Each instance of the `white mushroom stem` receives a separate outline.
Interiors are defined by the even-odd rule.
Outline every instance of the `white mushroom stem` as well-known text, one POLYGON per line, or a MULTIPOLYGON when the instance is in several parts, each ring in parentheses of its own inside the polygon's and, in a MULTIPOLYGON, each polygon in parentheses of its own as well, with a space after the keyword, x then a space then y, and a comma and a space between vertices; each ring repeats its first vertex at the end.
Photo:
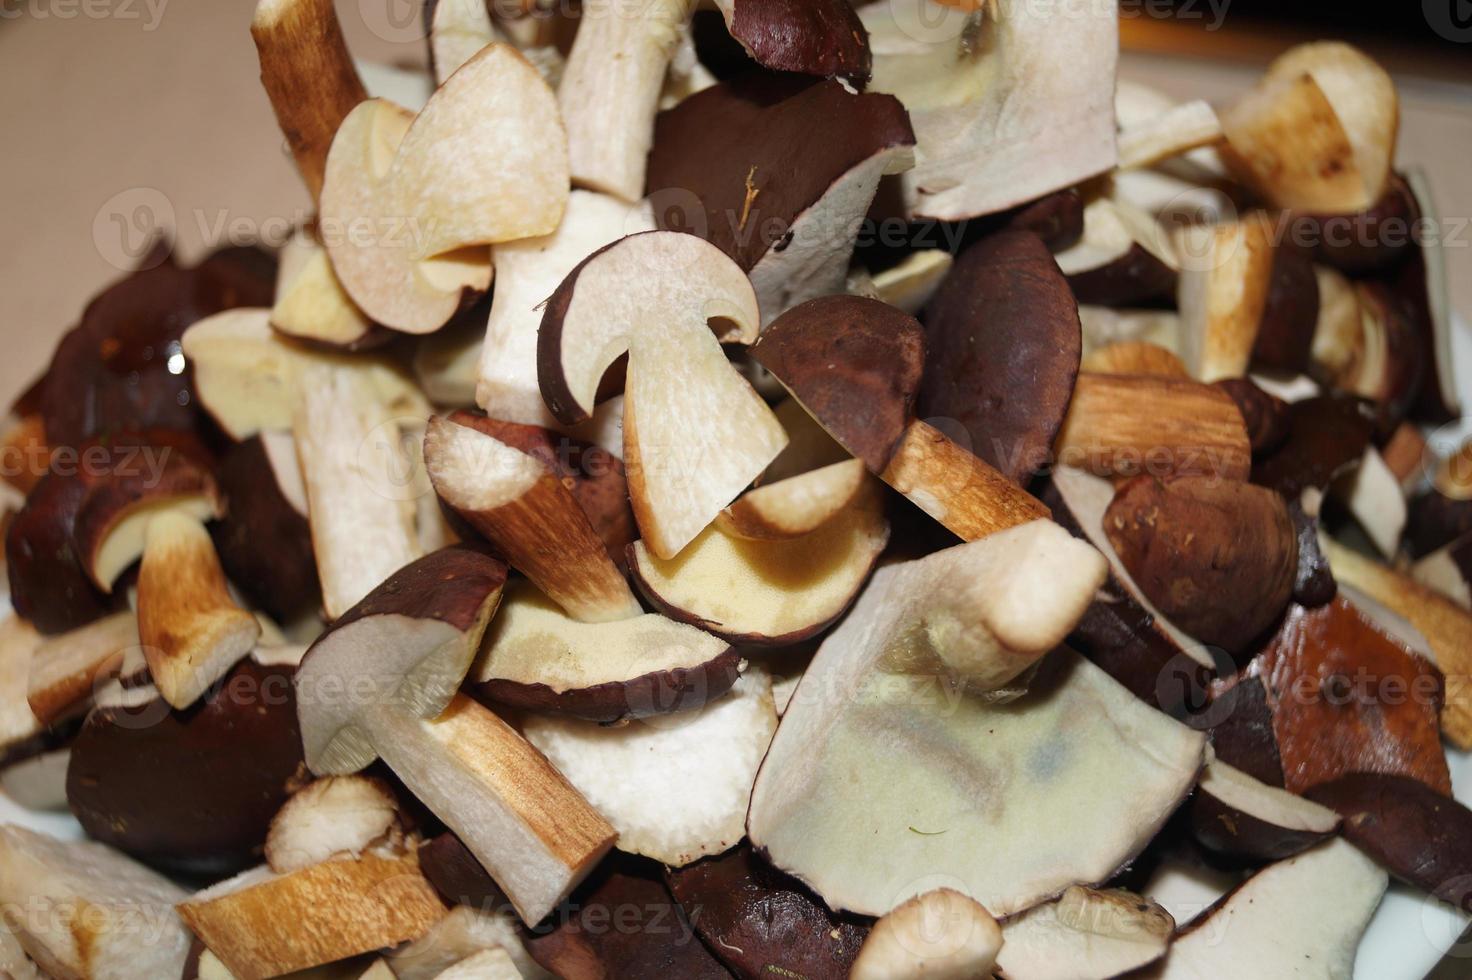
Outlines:
POLYGON ((653 137, 653 124, 667 68, 680 40, 681 29, 693 7, 693 0, 650 0, 633 8, 616 0, 594 0, 584 4, 575 43, 565 66, 558 96, 567 133, 573 184, 605 192, 633 202, 644 194, 646 161, 653 137))

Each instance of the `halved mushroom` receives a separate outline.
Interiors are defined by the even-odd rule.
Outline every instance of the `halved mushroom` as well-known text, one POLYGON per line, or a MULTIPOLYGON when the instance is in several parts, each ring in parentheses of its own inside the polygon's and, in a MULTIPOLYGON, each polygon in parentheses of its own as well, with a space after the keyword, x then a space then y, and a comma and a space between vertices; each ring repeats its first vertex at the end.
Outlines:
POLYGON ((492 44, 476 55, 440 87, 417 116, 386 100, 363 101, 343 119, 328 155, 320 206, 323 237, 335 274, 352 299, 371 320, 410 333, 430 333, 444 325, 460 306, 464 294, 485 291, 492 272, 485 245, 548 234, 560 222, 567 199, 566 139, 551 91, 534 68, 511 45, 492 44))
POLYGON ((1175 290, 1182 264, 1176 250, 1161 224, 1150 215, 1123 201, 1101 194, 1085 207, 1083 234, 1078 242, 1058 252, 1055 258, 1078 302, 1111 306, 1129 306, 1171 295, 1175 290))
POLYGON ((716 521, 717 528, 731 536, 752 540, 781 540, 802 537, 820 528, 858 500, 869 478, 861 460, 850 459, 774 482, 767 482, 743 495, 721 512, 716 521))
POLYGON ((261 80, 300 172, 314 200, 321 194, 329 148, 341 122, 367 95, 350 55, 331 0, 258 0, 251 25, 261 67, 261 80))
POLYGON ((1273 278, 1276 248, 1272 236, 1272 222, 1265 212, 1253 212, 1240 220, 1213 225, 1192 225, 1179 229, 1174 242, 1182 263, 1177 296, 1181 319, 1181 355, 1192 375, 1205 382, 1245 376, 1257 343, 1273 278))
POLYGON ((435 416, 426 432, 424 455, 429 478, 441 500, 489 541, 505 558, 576 619, 585 622, 611 622, 639 615, 641 610, 625 578, 609 556, 581 506, 561 477, 541 460, 499 440, 471 424, 435 416))
POLYGON ((1341 825, 1338 816, 1331 810, 1293 793, 1264 783, 1217 758, 1206 765, 1191 805, 1190 818, 1195 839, 1214 853, 1254 861, 1281 860, 1308 849, 1332 834, 1341 825))
POLYGON ((914 135, 903 107, 893 96, 856 93, 837 82, 755 73, 716 85, 687 99, 658 117, 649 161, 648 188, 661 228, 698 234, 716 245, 750 275, 765 323, 807 299, 842 292, 858 232, 883 177, 907 170, 914 162, 914 135), (804 167, 792 168, 791 159, 804 159, 804 167))
POLYGON ((590 418, 600 381, 610 364, 626 350, 629 354, 623 418, 624 458, 631 502, 643 537, 656 555, 671 559, 776 457, 786 442, 786 434, 763 400, 727 361, 720 341, 751 342, 759 327, 759 313, 752 286, 738 266, 715 247, 696 237, 666 231, 631 235, 593 254, 570 273, 548 302, 538 337, 538 373, 542 393, 553 416, 568 425, 590 418), (714 321, 720 330, 720 339, 709 327, 714 321))
POLYGON ((273 873, 284 874, 344 856, 356 858, 372 845, 387 839, 399 826, 398 805, 391 790, 381 780, 357 775, 349 775, 312 781, 291 795, 272 819, 264 847, 266 861, 273 873))
POLYGON ((907 899, 880 917, 867 936, 849 975, 854 980, 955 980, 985 975, 993 968, 1003 942, 1002 930, 986 908, 968 896, 949 888, 938 888, 907 899))
POLYGON ((345 614, 312 646, 297 673, 298 710, 307 765, 321 776, 358 772, 380 756, 426 806, 459 835, 507 892, 524 921, 536 922, 557 904, 612 845, 615 832, 559 774, 508 725, 486 709, 455 693, 470 667, 505 580, 505 567, 487 556, 465 548, 451 548, 429 555, 396 573, 345 614))
POLYGON ((141 866, 103 844, 87 841, 62 841, 13 825, 0 825, 0 906, 6 907, 6 924, 28 956, 49 976, 92 977, 117 976, 175 977, 180 975, 190 946, 190 934, 172 908, 188 894, 164 877, 141 866))
POLYGON ((1043 241, 1031 232, 1000 232, 965 249, 926 311, 926 359, 917 406, 919 415, 936 425, 938 419, 954 420, 963 427, 971 452, 1019 484, 1043 465, 1066 412, 1080 365, 1081 337, 1076 301, 1043 241))
POLYGON ((651 613, 604 624, 585 624, 573 619, 529 585, 512 588, 503 602, 466 680, 478 696, 495 703, 605 723, 696 708, 723 695, 738 678, 740 654, 727 643, 706 632, 651 613))
POLYGON ((643 541, 630 546, 630 569, 641 591, 665 616, 694 625, 734 643, 777 646, 794 644, 823 630, 849 608, 890 538, 880 486, 865 475, 857 496, 841 513, 801 537, 753 540, 736 534, 720 523, 707 528, 674 559, 659 559, 643 541))
POLYGON ((1351 977, 1359 941, 1389 883, 1386 874, 1348 842, 1334 838, 1311 850, 1263 869, 1228 894, 1223 900, 1178 932, 1163 963, 1145 975, 1155 980, 1191 980, 1249 972, 1256 976, 1293 976, 1311 962, 1316 976, 1351 977), (1227 929, 1234 940, 1222 942, 1227 929))
POLYGON ((493 419, 551 427, 557 424, 543 400, 539 386, 537 362, 538 330, 543 318, 542 305, 581 261, 622 236, 654 229, 646 204, 630 205, 612 196, 576 189, 570 195, 562 221, 550 235, 502 244, 495 250, 496 282, 489 318, 485 325, 475 390, 475 402, 493 419))
MULTIPOLYGON (((490 905, 473 902, 452 907, 451 911, 413 941, 388 953, 384 962, 392 968, 383 980, 435 980, 442 977, 460 977, 464 980, 497 980, 503 975, 492 973, 459 974, 447 972, 484 952, 495 951, 510 961, 515 971, 505 976, 514 980, 553 980, 527 952, 514 916, 501 895, 490 905)), ((421 869, 431 884, 438 886, 426 861, 426 846, 420 852, 421 869)), ((467 859, 473 864, 475 859, 464 852, 467 859)))
POLYGON ((332 267, 326 249, 316 237, 318 230, 304 227, 297 229, 282 248, 274 301, 270 315, 270 325, 284 335, 308 343, 354 351, 376 346, 392 338, 392 333, 369 319, 348 296, 332 267))
POLYGON ((121 611, 67 632, 49 637, 35 646, 26 664, 22 664, 21 677, 28 677, 26 695, 30 710, 42 724, 52 724, 84 707, 110 671, 118 670, 127 651, 136 651, 140 641, 137 618, 131 611, 121 611))
POLYGON ((695 0, 656 0, 629 10, 612 3, 593 4, 580 15, 577 33, 557 90, 557 103, 566 131, 570 175, 574 184, 633 202, 644 193, 646 164, 653 137, 655 113, 666 73, 695 0))
POLYGON ((749 353, 772 374, 834 439, 875 473, 955 534, 969 540, 1048 515, 1044 507, 995 468, 914 415, 925 359, 924 331, 917 320, 877 300, 852 296, 831 296, 810 301, 790 310, 767 328, 749 353))
POLYGON ((1068 977, 1105 980, 1151 964, 1165 955, 1176 925, 1169 913, 1156 903, 1129 892, 1071 886, 1055 901, 1044 903, 1008 920, 1002 926, 1002 948, 996 959, 996 971, 1005 978, 1068 977))
POLYGON ((109 700, 104 691, 74 741, 67 776, 69 806, 87 834, 154 865, 187 874, 229 874, 259 861, 272 817, 305 777, 291 666, 266 666, 253 657, 233 667, 220 685, 186 712, 173 711, 151 687, 131 688, 126 697, 109 700))
POLYGON ((447 910, 420 871, 413 846, 404 848, 384 847, 369 849, 357 858, 329 860, 281 875, 261 866, 209 887, 177 903, 178 915, 236 977, 269 977, 322 965, 417 938, 444 916, 447 910))
POLYGON ((1274 491, 1247 483, 1223 481, 1215 477, 1176 477, 1164 480, 1146 474, 1120 486, 1103 517, 1103 529, 1119 559, 1147 598, 1170 620, 1195 639, 1239 653, 1277 621, 1291 598, 1298 564, 1297 537, 1285 501, 1274 491))
POLYGON ((1388 73, 1364 53, 1346 43, 1316 42, 1296 46, 1273 61, 1256 88, 1220 113, 1227 142, 1222 155, 1236 174, 1278 207, 1341 215, 1366 210, 1382 197, 1390 175, 1398 125, 1398 105, 1395 87, 1388 73))
POLYGON ((896 94, 911 114, 917 138, 917 167, 903 177, 907 210, 917 216, 956 220, 997 212, 1110 170, 1117 163, 1113 98, 1119 27, 1113 11, 1102 7, 1074 10, 1064 19, 1029 3, 941 4, 928 0, 898 0, 859 8, 873 51, 873 77, 869 90, 896 94))
POLYGON ((1241 412, 1230 395, 1216 387, 1189 380, 1143 375, 1106 375, 1081 372, 1078 377, 1065 419, 1054 444, 1054 453, 1063 468, 1079 468, 1099 475, 1132 476, 1147 472, 1155 476, 1188 475, 1234 480, 1246 479, 1251 466, 1251 444, 1241 412))
POLYGON ((647 856, 673 867, 685 866, 704 856, 722 853, 740 842, 753 782, 777 724, 769 675, 754 665, 722 697, 694 710, 631 721, 622 727, 608 727, 577 719, 531 715, 523 721, 523 733, 618 832, 618 849, 647 856))
POLYGON ((1195 780, 1204 745, 1203 738, 1135 700, 1097 668, 1064 652, 1050 659, 1018 698, 1016 678, 1062 640, 1085 610, 1106 575, 1102 558, 1055 526, 1037 522, 878 572, 852 613, 825 642, 799 685, 759 777, 748 822, 750 837, 780 868, 798 876, 834 908, 875 914, 925 889, 924 881, 945 881, 1004 914, 1020 910, 1072 883, 1101 881, 1143 846, 1195 780), (1070 824, 1066 857, 1040 839, 1075 794, 1086 793, 1106 767, 1119 794, 1089 800, 1098 817, 1086 842, 1070 824), (995 778, 1010 780, 1006 807, 978 806, 995 778), (1029 760, 1049 759, 1044 772, 1029 760))

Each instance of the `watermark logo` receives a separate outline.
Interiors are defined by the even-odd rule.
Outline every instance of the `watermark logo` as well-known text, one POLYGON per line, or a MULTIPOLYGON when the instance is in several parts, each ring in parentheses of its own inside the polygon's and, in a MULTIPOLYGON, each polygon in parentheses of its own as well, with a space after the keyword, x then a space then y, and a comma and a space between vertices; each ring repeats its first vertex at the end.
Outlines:
POLYGON ((176 226, 176 216, 172 201, 158 189, 147 187, 134 187, 119 192, 103 203, 94 216, 92 232, 95 247, 104 260, 119 270, 141 270, 159 265, 168 257, 165 250, 152 251, 154 243, 176 226))
POLYGON ((1445 40, 1457 43, 1472 43, 1472 0, 1422 0, 1423 14, 1428 24, 1436 34, 1445 40))

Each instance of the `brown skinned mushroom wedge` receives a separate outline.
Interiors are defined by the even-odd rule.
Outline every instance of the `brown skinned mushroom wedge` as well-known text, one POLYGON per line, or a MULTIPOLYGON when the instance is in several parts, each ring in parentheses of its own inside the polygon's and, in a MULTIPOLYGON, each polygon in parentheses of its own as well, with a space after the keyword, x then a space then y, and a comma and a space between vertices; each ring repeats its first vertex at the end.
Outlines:
POLYGON ((1293 793, 1263 783, 1218 759, 1208 763, 1190 806, 1190 818, 1195 839, 1214 853, 1252 861, 1282 860, 1316 845, 1334 832, 1340 825, 1339 817, 1331 810, 1293 793))
POLYGON ((1381 555, 1393 560, 1399 552, 1401 540, 1408 518, 1408 505, 1400 483, 1379 452, 1373 447, 1368 446, 1357 467, 1340 477, 1330 488, 1330 496, 1342 504, 1381 555))
POLYGON ((1111 10, 1078 11, 1064 21, 1026 3, 1004 2, 978 10, 976 5, 939 7, 926 0, 901 0, 892 4, 871 4, 859 10, 869 34, 874 70, 869 90, 896 94, 910 112, 917 137, 917 166, 903 177, 906 208, 912 215, 952 221, 998 212, 1112 169, 1117 161, 1113 99, 1118 26, 1111 10))
POLYGON ((321 202, 321 220, 329 258, 343 288, 368 317, 391 328, 412 333, 430 333, 444 325, 460 306, 463 294, 485 291, 491 279, 490 259, 484 245, 549 234, 561 219, 567 201, 566 137, 556 112, 554 95, 534 68, 509 44, 492 44, 476 55, 438 89, 417 117, 383 99, 362 102, 343 120, 328 156, 321 202), (443 167, 444 160, 454 160, 453 178, 443 167), (347 232, 367 225, 368 235, 347 232))
POLYGON ((505 566, 479 552, 457 546, 430 555, 395 574, 344 615, 310 649, 297 673, 299 713, 307 764, 318 775, 344 775, 360 771, 381 755, 414 795, 460 836, 506 891, 525 922, 536 922, 552 909, 611 847, 615 832, 542 757, 497 715, 456 693, 473 660, 505 581, 505 566))
POLYGON ((1268 288, 1251 355, 1252 364, 1257 368, 1293 374, 1305 374, 1310 367, 1313 341, 1316 332, 1320 306, 1320 296, 1317 273, 1307 251, 1289 241, 1278 241, 1272 251, 1273 258, 1268 288))
POLYGON ((1105 880, 1150 838, 1196 778, 1205 746, 1202 738, 1137 701, 1097 668, 1067 652, 1048 659, 1020 697, 1016 677, 1060 642, 1088 606, 1107 571, 1101 557, 1054 525, 1037 522, 880 571, 845 622, 827 639, 799 685, 758 779, 747 826, 754 845, 817 892, 833 908, 872 914, 885 912, 939 876, 1002 915, 1022 910, 1071 884, 1105 880), (1067 829, 1069 858, 1053 860, 1038 836, 1071 795, 1084 791, 1105 767, 1121 792, 1117 813, 1089 824, 1098 831, 1082 841, 1076 823, 1067 829), (1006 808, 977 807, 972 773, 1015 772, 1006 808), (1038 744, 1052 740, 1068 765, 1038 780, 1024 775, 1038 744), (1066 735, 1054 725, 1056 711, 1072 719, 1066 735), (1005 593, 985 585, 997 575, 1006 579, 1005 593), (915 768, 917 760, 944 758, 945 764, 915 768), (839 809, 852 815, 839 823, 829 817, 839 809), (1011 848, 1006 841, 1026 839, 1029 846, 1011 848))
POLYGON ((314 200, 321 192, 329 147, 342 121, 367 95, 352 61, 331 0, 259 0, 250 26, 260 59, 261 79, 299 170, 314 200))
POLYGON ((727 694, 697 709, 632 721, 619 728, 568 718, 529 715, 523 722, 523 733, 617 831, 620 851, 647 856, 673 868, 687 865, 704 856, 722 853, 741 841, 752 784, 777 724, 769 675, 754 665, 736 682, 727 694))
POLYGON ((155 686, 167 702, 178 710, 189 706, 255 646, 262 630, 255 616, 238 606, 230 595, 220 563, 207 529, 194 518, 174 513, 157 514, 149 523, 138 582, 138 622, 139 642, 155 686))
POLYGON ((424 461, 435 492, 456 514, 482 534, 511 565, 521 571, 574 618, 584 622, 611 622, 636 616, 642 611, 622 573, 615 565, 574 494, 555 471, 538 458, 501 441, 472 426, 439 416, 431 420, 425 438, 424 461))
POLYGON ((1463 608, 1472 610, 1472 534, 1461 536, 1451 543, 1418 559, 1410 568, 1411 577, 1417 582, 1442 594, 1463 608))
POLYGON ((1383 68, 1351 45, 1335 42, 1316 42, 1297 46, 1275 59, 1256 88, 1222 111, 1221 120, 1227 140, 1222 156, 1236 174, 1278 207, 1332 214, 1358 213, 1372 206, 1386 190, 1397 135, 1399 110, 1394 84, 1383 68))
POLYGON ((951 531, 967 541, 1048 515, 1046 508, 991 465, 914 415, 925 361, 924 330, 915 319, 877 300, 852 296, 833 296, 812 300, 789 311, 768 327, 750 352, 754 360, 771 372, 832 438, 884 480, 951 531))
POLYGON ((1084 208, 1084 231, 1079 241, 1056 254, 1056 260, 1078 302, 1119 307, 1135 305, 1170 295, 1175 291, 1182 265, 1176 249, 1162 227, 1154 218, 1124 201, 1100 195, 1084 208))
POLYGON ((1058 899, 1038 906, 1008 920, 1002 925, 1002 949, 996 958, 996 974, 1007 980, 1035 977, 1072 977, 1081 980, 1104 980, 1153 963, 1166 954, 1176 922, 1163 907, 1130 892, 1115 889, 1100 890, 1071 885, 1058 899))
POLYGON ((1251 467, 1251 444, 1241 412, 1231 397, 1220 389, 1193 381, 1145 375, 1103 375, 1084 372, 1079 375, 1066 418, 1053 447, 1060 464, 1107 476, 1134 476, 1146 471, 1156 476, 1179 475, 1215 476, 1227 480, 1245 480, 1251 467))
POLYGON ((552 234, 504 244, 495 250, 496 282, 489 318, 485 325, 475 389, 475 402, 493 419, 551 427, 558 424, 542 399, 538 381, 537 358, 538 330, 543 319, 542 304, 583 259, 623 236, 655 228, 646 205, 631 205, 611 196, 583 190, 572 191, 563 220, 552 234))
POLYGON ((239 977, 268 977, 325 964, 416 938, 445 915, 447 910, 420 871, 414 847, 369 849, 356 859, 327 860, 280 876, 263 865, 190 896, 177 905, 179 916, 232 973, 239 977))
POLYGON ((1150 601, 1175 624, 1198 640, 1239 653, 1276 621, 1291 599, 1298 563, 1298 542, 1286 503, 1275 491, 1245 483, 1228 482, 1212 477, 1176 477, 1163 481, 1147 474, 1121 485, 1103 518, 1103 529, 1121 562, 1150 601))
POLYGON ((272 819, 264 847, 265 858, 271 870, 278 874, 290 873, 330 859, 359 856, 372 844, 386 839, 398 826, 398 806, 392 791, 382 781, 358 775, 351 775, 315 780, 294 793, 272 819))
POLYGON ((259 862, 272 817, 306 777, 290 665, 267 666, 253 656, 234 667, 218 688, 185 712, 175 712, 150 688, 132 688, 126 697, 109 700, 105 690, 76 737, 66 778, 69 807, 88 834, 153 865, 183 874, 214 875, 233 873, 259 862))
POLYGON ((694 236, 670 232, 650 232, 626 237, 589 257, 568 276, 549 299, 538 337, 538 371, 541 391, 553 416, 568 425, 591 417, 600 381, 609 365, 626 350, 629 355, 624 398, 623 443, 630 499, 644 540, 659 557, 673 558, 779 454, 787 436, 766 404, 726 359, 720 341, 751 342, 759 327, 759 309, 750 283, 739 267, 714 246, 694 236))
POLYGON ((914 136, 904 109, 892 95, 856 94, 837 81, 813 82, 802 77, 749 74, 709 88, 658 116, 647 184, 660 227, 700 235, 719 247, 750 275, 765 323, 809 298, 843 292, 857 233, 883 177, 909 169, 914 163, 914 136), (795 154, 807 163, 795 171, 789 162, 795 154))
POLYGON ((752 540, 781 540, 801 537, 814 531, 836 517, 858 499, 868 478, 862 461, 851 459, 772 483, 768 482, 742 495, 718 516, 715 526, 730 536, 752 540))
MULTIPOLYGON (((1441 235, 1421 236, 1420 247, 1413 250, 1408 261, 1401 264, 1393 285, 1395 293, 1403 299, 1420 344, 1432 362, 1427 365, 1426 381, 1413 408, 1414 417, 1435 423, 1456 419, 1460 413, 1460 398, 1455 371, 1456 362, 1452 345, 1453 319, 1450 299, 1448 261, 1441 235)), ((1425 221, 1436 221, 1438 213, 1426 173, 1419 169, 1412 169, 1405 175, 1415 199, 1415 214, 1425 221)))
POLYGON ((1400 572, 1372 559, 1365 557, 1326 537, 1321 537, 1321 543, 1336 579, 1362 592, 1404 618, 1424 636, 1446 681, 1446 694, 1441 716, 1442 733, 1458 747, 1472 747, 1472 690, 1467 683, 1472 676, 1472 613, 1400 572))
POLYGON ((1040 238, 1028 232, 1005 232, 986 238, 964 251, 926 310, 926 362, 917 405, 918 414, 932 423, 941 418, 960 422, 974 454, 1019 484, 1042 465, 1065 415, 1079 367, 1081 339, 1077 305, 1060 271, 1040 238))
POLYGON ((939 888, 907 899, 878 919, 867 936, 849 975, 854 980, 955 980, 986 975, 993 967, 1003 942, 1002 929, 983 905, 951 888, 939 888))
POLYGON ((728 643, 698 629, 652 613, 605 624, 587 624, 576 621, 534 589, 524 584, 508 591, 467 679, 472 694, 494 703, 606 723, 698 707, 723 695, 737 679, 741 657, 728 643))
POLYGON ((175 884, 100 843, 84 841, 63 842, 13 825, 0 826, 0 905, 20 912, 41 901, 50 909, 87 910, 84 917, 32 913, 6 917, 22 949, 46 975, 81 977, 128 976, 179 977, 190 946, 189 932, 172 908, 188 894, 175 884))
POLYGON ((861 90, 871 75, 872 63, 865 28, 851 5, 838 0, 820 0, 805 3, 794 0, 718 0, 717 5, 731 35, 755 62, 772 70, 841 78, 861 90))
POLYGON ((127 651, 136 649, 140 643, 137 617, 132 612, 124 611, 103 618, 78 629, 48 638, 36 646, 30 659, 27 697, 31 712, 44 724, 55 722, 86 704, 95 692, 98 682, 119 665, 120 657, 127 651))
POLYGON ((800 642, 827 627, 848 608, 868 577, 889 539, 889 526, 884 517, 882 489, 867 475, 850 506, 815 530, 800 537, 754 540, 733 534, 719 523, 705 530, 674 559, 659 559, 641 540, 630 547, 630 569, 641 592, 669 618, 692 624, 734 643, 779 646, 800 642))
POLYGON ((633 202, 644 193, 646 166, 662 84, 685 23, 694 5, 693 0, 659 0, 630 11, 611 4, 595 4, 584 12, 557 91, 557 101, 565 127, 570 171, 573 184, 633 202))
POLYGON ((1237 221, 1208 226, 1198 225, 1181 228, 1174 241, 1182 264, 1176 301, 1181 315, 1181 357, 1194 377, 1206 382, 1245 376, 1255 348, 1268 300, 1275 263, 1271 219, 1263 212, 1255 212, 1237 221))
POLYGON ((1184 980, 1231 975, 1244 969, 1257 976, 1291 976, 1302 971, 1306 962, 1313 962, 1315 975, 1338 977, 1351 976, 1358 943, 1388 884, 1385 873, 1347 842, 1336 839, 1259 872, 1177 933, 1164 962, 1142 974, 1152 980, 1184 980), (1223 943, 1223 934, 1234 938, 1223 943))

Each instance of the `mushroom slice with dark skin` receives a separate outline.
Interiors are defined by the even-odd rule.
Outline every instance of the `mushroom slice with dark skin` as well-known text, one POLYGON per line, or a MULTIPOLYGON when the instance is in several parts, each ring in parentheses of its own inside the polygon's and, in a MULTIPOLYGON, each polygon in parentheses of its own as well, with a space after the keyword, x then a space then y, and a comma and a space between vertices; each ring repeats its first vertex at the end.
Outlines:
POLYGON ((866 31, 852 5, 842 0, 718 0, 716 5, 725 19, 728 31, 754 61, 770 70, 841 78, 861 90, 870 78, 872 63, 866 31))
POLYGON ((344 615, 309 650, 297 672, 298 712, 307 764, 318 775, 344 775, 359 771, 381 756, 417 798, 459 835, 504 888, 524 921, 535 922, 556 906, 611 847, 615 832, 548 762, 496 715, 456 693, 471 665, 506 578, 506 566, 477 551, 457 546, 433 553, 394 574, 344 615))
POLYGON ((682 868, 667 870, 666 876, 671 892, 684 908, 701 910, 691 923, 709 947, 733 973, 745 980, 760 980, 785 970, 813 980, 845 980, 869 930, 869 924, 859 918, 832 913, 796 880, 776 870, 748 844, 682 868))
POLYGON ((566 425, 590 418, 605 370, 626 350, 629 355, 624 397, 623 444, 630 499, 644 540, 658 557, 672 558, 693 539, 779 454, 787 436, 767 405, 727 360, 720 341, 752 342, 759 328, 759 310, 751 284, 739 267, 716 247, 694 236, 670 232, 652 232, 626 237, 583 260, 548 300, 538 338, 538 371, 541 391, 553 416, 566 425))
POLYGON ((879 301, 854 296, 832 296, 809 301, 787 312, 770 325, 751 349, 752 358, 771 372, 840 445, 951 531, 967 541, 1048 515, 1045 507, 993 467, 937 429, 914 417, 925 359, 924 330, 915 319, 879 301))
POLYGON ((698 707, 723 695, 737 679, 741 657, 733 647, 709 633, 652 613, 603 624, 579 623, 526 583, 512 589, 502 603, 466 681, 472 694, 492 703, 605 723, 698 707))
POLYGON ((1130 204, 1101 195, 1084 208, 1084 229, 1079 241, 1056 254, 1056 260, 1078 302, 1119 307, 1141 304, 1174 294, 1181 265, 1177 250, 1158 221, 1130 204))
POLYGON ((1255 461, 1252 468, 1252 482, 1276 490, 1289 502, 1297 501, 1305 490, 1326 491, 1333 481, 1356 465, 1370 444, 1374 431, 1373 416, 1368 404, 1357 398, 1344 395, 1323 395, 1291 403, 1288 409, 1288 438, 1273 451, 1255 461))
POLYGON ((1413 237, 1395 233, 1392 229, 1411 227, 1418 213, 1416 198, 1405 176, 1393 172, 1380 199, 1364 210, 1353 214, 1330 214, 1299 211, 1286 214, 1281 220, 1285 220, 1292 236, 1311 246, 1314 260, 1348 275, 1360 276, 1377 274, 1397 265, 1407 249, 1416 245, 1413 237))
MULTIPOLYGON (((1411 408, 1414 418, 1436 423, 1454 420, 1460 413, 1455 357, 1452 347, 1453 323, 1445 245, 1442 235, 1419 235, 1410 259, 1400 265, 1393 284, 1396 294, 1402 299, 1422 348, 1430 361, 1420 395, 1411 408)), ((1434 224, 1437 214, 1428 179, 1420 169, 1408 171, 1407 177, 1416 205, 1415 217, 1421 219, 1410 226, 1424 225, 1429 218, 1434 224)))
POLYGON ((1182 358, 1194 377, 1206 382, 1246 376, 1264 319, 1276 264, 1272 222, 1265 212, 1254 212, 1239 220, 1213 225, 1192 225, 1179 229, 1174 241, 1182 264, 1176 298, 1181 317, 1180 338, 1182 358))
POLYGON ((1165 480, 1140 475, 1119 488, 1103 517, 1103 529, 1121 562, 1142 591, 1165 616, 1194 638, 1238 654, 1276 621, 1291 599, 1298 561, 1297 540, 1286 503, 1276 492, 1247 483, 1223 481, 1212 477, 1176 477, 1165 480))
POLYGON ((1149 965, 1164 956, 1176 927, 1173 918, 1160 906, 1131 892, 1071 886, 1057 899, 1037 906, 1002 923, 1002 948, 996 960, 996 973, 1005 978, 1064 976, 1096 980, 1128 974, 1130 970, 1149 965))
POLYGON ((937 6, 929 0, 899 0, 860 8, 859 14, 869 32, 874 68, 870 91, 894 93, 910 112, 917 136, 917 166, 902 178, 906 208, 912 216, 957 220, 998 212, 1111 170, 1117 162, 1113 92, 1118 49, 1116 17, 1104 7, 1074 11, 1065 19, 1023 2, 937 6))
POLYGON ((1284 859, 1312 847, 1334 833, 1340 823, 1338 816, 1331 810, 1291 792, 1265 784, 1217 759, 1208 763, 1190 805, 1190 819, 1195 839, 1212 852, 1232 858, 1253 861, 1272 861, 1284 859))
POLYGON ((813 636, 835 621, 852 604, 890 538, 880 486, 867 475, 851 506, 806 535, 781 539, 751 539, 735 534, 719 523, 705 530, 674 559, 659 559, 640 541, 630 548, 630 569, 641 591, 655 607, 674 620, 690 623, 734 643, 763 646, 785 646, 813 636))
POLYGON ((926 309, 926 361, 916 409, 921 418, 955 420, 963 427, 973 453, 1019 484, 1044 462, 1066 412, 1079 369, 1081 338, 1077 307, 1061 272, 1039 237, 1029 232, 1002 232, 984 239, 964 251, 926 309))
POLYGON ((1190 980, 1247 973, 1256 976, 1292 976, 1303 971, 1306 962, 1312 963, 1315 976, 1350 977, 1359 942, 1389 883, 1386 874, 1352 845, 1337 838, 1258 872, 1177 933, 1164 961, 1143 975, 1154 980, 1190 980), (1230 930, 1231 942, 1222 942, 1223 930, 1230 930))
POLYGON ((1414 580, 1446 596, 1463 608, 1472 609, 1472 534, 1465 534, 1449 544, 1418 559, 1411 567, 1410 572, 1414 580))
POLYGON ((1265 455, 1276 450, 1288 437, 1290 426, 1288 404, 1260 387, 1248 378, 1233 378, 1216 382, 1216 386, 1227 393, 1237 405, 1246 426, 1253 456, 1265 455))
POLYGON ((881 916, 870 930, 850 971, 851 980, 953 980, 986 975, 993 967, 1003 942, 1001 927, 986 909, 973 899, 951 888, 939 888, 909 898, 881 916))
POLYGON ((648 189, 660 227, 701 235, 725 252, 752 278, 765 323, 809 298, 843 292, 859 226, 870 207, 882 177, 908 169, 914 160, 914 138, 904 109, 892 95, 855 94, 836 81, 815 82, 799 77, 755 73, 711 87, 658 116, 649 166, 648 189), (806 161, 801 169, 790 166, 795 157, 806 161))
MULTIPOLYGON (((1472 440, 1468 440, 1434 465, 1429 485, 1409 501, 1406 547, 1413 558, 1419 558, 1472 532, 1472 440)), ((1427 451, 1423 446, 1416 456, 1416 475, 1420 476, 1420 467, 1425 463, 1427 451)))
POLYGON ((498 440, 467 420, 467 424, 436 416, 426 430, 424 456, 430 480, 442 502, 492 544, 495 549, 573 617, 584 622, 610 622, 637 616, 642 609, 563 477, 536 456, 498 440))

